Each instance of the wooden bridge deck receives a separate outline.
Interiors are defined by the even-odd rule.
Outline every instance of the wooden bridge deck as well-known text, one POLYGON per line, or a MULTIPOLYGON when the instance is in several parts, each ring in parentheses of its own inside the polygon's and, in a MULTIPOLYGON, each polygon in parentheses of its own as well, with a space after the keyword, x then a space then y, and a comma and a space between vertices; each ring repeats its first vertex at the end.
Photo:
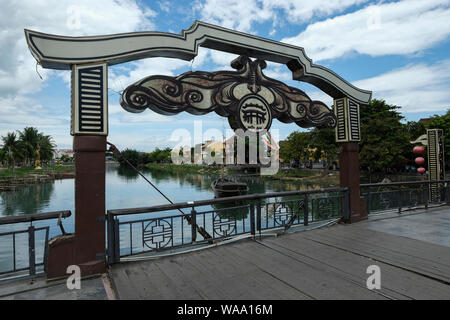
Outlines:
POLYGON ((450 207, 429 209, 427 213, 348 225, 339 225, 255 241, 250 240, 189 253, 147 261, 124 263, 115 265, 110 269, 117 297, 121 299, 400 299, 450 299, 450 247, 446 242, 450 236, 450 207), (381 270, 381 290, 370 290, 366 288, 367 266, 377 264, 381 270), (430 231, 428 240, 426 233, 414 230, 416 223, 425 219, 424 229, 430 231), (440 239, 432 236, 436 234, 445 235, 440 239))

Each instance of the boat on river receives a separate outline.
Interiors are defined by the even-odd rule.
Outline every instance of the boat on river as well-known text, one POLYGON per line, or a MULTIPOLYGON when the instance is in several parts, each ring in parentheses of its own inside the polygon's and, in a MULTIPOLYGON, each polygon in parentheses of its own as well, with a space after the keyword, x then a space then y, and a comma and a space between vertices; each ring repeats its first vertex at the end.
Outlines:
POLYGON ((248 193, 248 187, 246 183, 242 182, 238 182, 230 178, 225 177, 221 177, 211 182, 211 187, 214 192, 216 198, 225 197, 244 195, 248 193))

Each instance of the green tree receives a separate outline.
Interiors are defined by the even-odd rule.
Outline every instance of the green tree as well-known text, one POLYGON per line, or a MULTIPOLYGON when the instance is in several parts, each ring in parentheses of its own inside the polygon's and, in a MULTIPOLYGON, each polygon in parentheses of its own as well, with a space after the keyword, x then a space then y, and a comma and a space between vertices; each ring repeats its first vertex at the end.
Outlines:
POLYGON ((415 140, 419 137, 424 134, 426 134, 426 129, 423 123, 412 121, 408 121, 405 126, 405 128, 409 135, 411 141, 415 140))
POLYGON ((360 166, 371 171, 383 171, 390 167, 393 168, 401 168, 411 161, 409 155, 411 152, 410 135, 401 122, 403 118, 398 111, 399 106, 389 105, 383 100, 374 99, 367 105, 362 105, 360 109, 361 127, 360 158, 360 166))
POLYGON ((2 149, 7 162, 8 162, 8 166, 14 168, 17 161, 22 161, 25 156, 25 152, 22 143, 18 139, 16 133, 12 132, 8 132, 6 136, 2 136, 2 141, 3 145, 2 149))
POLYGON ((289 162, 294 159, 298 164, 302 158, 310 157, 308 153, 307 148, 311 143, 311 134, 308 132, 303 132, 295 131, 290 134, 284 141, 280 142, 280 151, 279 149, 280 156, 285 162, 289 162))
POLYGON ((53 159, 53 157, 56 145, 54 144, 53 139, 52 137, 48 135, 44 135, 43 133, 39 133, 38 138, 38 142, 40 149, 40 157, 41 161, 49 161, 53 159))
POLYGON ((33 127, 27 127, 20 131, 19 132, 19 139, 24 151, 25 161, 27 165, 32 165, 36 157, 36 151, 39 144, 40 152, 40 159, 43 161, 50 161, 53 157, 54 151, 56 147, 51 136, 43 134, 33 127))
POLYGON ((2 165, 5 160, 6 162, 6 153, 1 147, 0 150, 0 165, 2 165))
POLYGON ((19 135, 19 139, 23 146, 25 158, 25 161, 26 165, 31 165, 32 161, 35 159, 36 155, 36 151, 37 145, 39 141, 39 133, 37 129, 32 127, 25 127, 22 131, 18 131, 19 135))
POLYGON ((324 153, 328 163, 330 163, 337 159, 338 155, 338 145, 335 141, 335 129, 319 129, 315 128, 311 133, 311 145, 313 148, 317 148, 314 157, 317 160, 321 158, 324 153))
POLYGON ((140 156, 138 151, 137 151, 133 149, 128 149, 128 148, 121 152, 123 159, 119 159, 120 164, 123 165, 127 165, 123 158, 126 158, 125 159, 129 161, 133 166, 137 166, 139 163, 140 156))
POLYGON ((433 119, 431 121, 429 127, 431 129, 443 129, 444 139, 445 164, 447 169, 450 169, 450 109, 448 109, 446 113, 447 114, 445 114, 441 116, 435 115, 433 119))

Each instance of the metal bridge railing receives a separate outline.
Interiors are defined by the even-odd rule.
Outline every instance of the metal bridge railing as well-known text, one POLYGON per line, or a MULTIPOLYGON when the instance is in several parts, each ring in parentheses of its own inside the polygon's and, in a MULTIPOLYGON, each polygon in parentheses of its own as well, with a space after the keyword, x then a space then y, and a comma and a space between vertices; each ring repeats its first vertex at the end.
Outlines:
POLYGON ((450 203, 450 180, 442 180, 438 181, 417 181, 371 184, 360 184, 361 196, 365 198, 368 214, 373 213, 378 213, 390 210, 395 210, 399 213, 408 208, 416 208, 420 207, 427 208, 431 205, 446 203, 450 203))
POLYGON ((119 262, 121 257, 151 252, 175 249, 196 244, 210 243, 247 234, 253 236, 266 230, 277 229, 286 230, 295 225, 307 225, 312 222, 328 220, 341 217, 349 218, 349 188, 328 188, 316 190, 281 192, 230 197, 139 208, 108 210, 107 214, 108 230, 108 259, 109 263, 119 262))
POLYGON ((0 242, 2 245, 2 252, 4 255, 6 251, 12 252, 11 268, 0 268, 0 276, 11 274, 18 272, 28 271, 29 275, 35 275, 37 268, 42 267, 45 273, 47 265, 47 253, 49 233, 49 226, 39 227, 34 227, 33 222, 43 220, 54 219, 58 219, 58 225, 64 235, 65 232, 61 220, 62 218, 66 218, 71 215, 71 211, 68 210, 64 211, 51 212, 17 216, 4 217, 0 217, 0 225, 27 223, 31 224, 25 229, 9 231, 0 233, 0 242), (36 233, 45 232, 43 247, 43 255, 42 260, 38 263, 36 256, 36 233), (18 254, 23 253, 24 252, 28 252, 28 258, 24 266, 21 261, 18 261, 18 254), (11 250, 6 250, 8 246, 11 250))

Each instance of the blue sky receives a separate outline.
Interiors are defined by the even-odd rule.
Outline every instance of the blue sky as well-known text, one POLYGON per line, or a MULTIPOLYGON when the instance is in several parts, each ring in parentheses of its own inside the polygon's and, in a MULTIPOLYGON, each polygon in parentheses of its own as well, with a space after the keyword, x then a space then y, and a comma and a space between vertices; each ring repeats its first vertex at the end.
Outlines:
MULTIPOLYGON (((59 148, 71 148, 70 123, 70 72, 44 69, 38 66, 27 48, 23 32, 25 28, 47 33, 77 36, 108 34, 138 31, 157 31, 177 33, 188 28, 197 19, 237 30, 303 47, 313 62, 329 68, 360 88, 373 91, 373 96, 402 107, 401 111, 408 121, 445 113, 450 106, 450 1, 416 0, 389 1, 347 0, 256 0, 142 1, 128 0, 26 1, 0 0, 0 53, 0 135, 29 126, 34 126, 53 137, 59 148)), ((145 151, 176 145, 169 138, 175 129, 183 128, 193 132, 195 120, 202 120, 203 129, 228 127, 227 122, 214 113, 200 117, 183 113, 170 117, 159 115, 148 110, 140 114, 130 114, 119 106, 119 93, 127 86, 144 77, 155 74, 176 75, 192 69, 209 71, 231 69, 229 65, 234 55, 201 48, 193 62, 161 58, 151 58, 109 67, 109 140, 120 148, 130 147, 145 151)), ((265 73, 269 76, 306 91, 310 97, 332 105, 332 99, 313 86, 291 80, 291 73, 285 66, 269 63, 265 73)), ((293 124, 283 124, 275 120, 271 128, 279 130, 281 139, 301 128, 293 124)))

